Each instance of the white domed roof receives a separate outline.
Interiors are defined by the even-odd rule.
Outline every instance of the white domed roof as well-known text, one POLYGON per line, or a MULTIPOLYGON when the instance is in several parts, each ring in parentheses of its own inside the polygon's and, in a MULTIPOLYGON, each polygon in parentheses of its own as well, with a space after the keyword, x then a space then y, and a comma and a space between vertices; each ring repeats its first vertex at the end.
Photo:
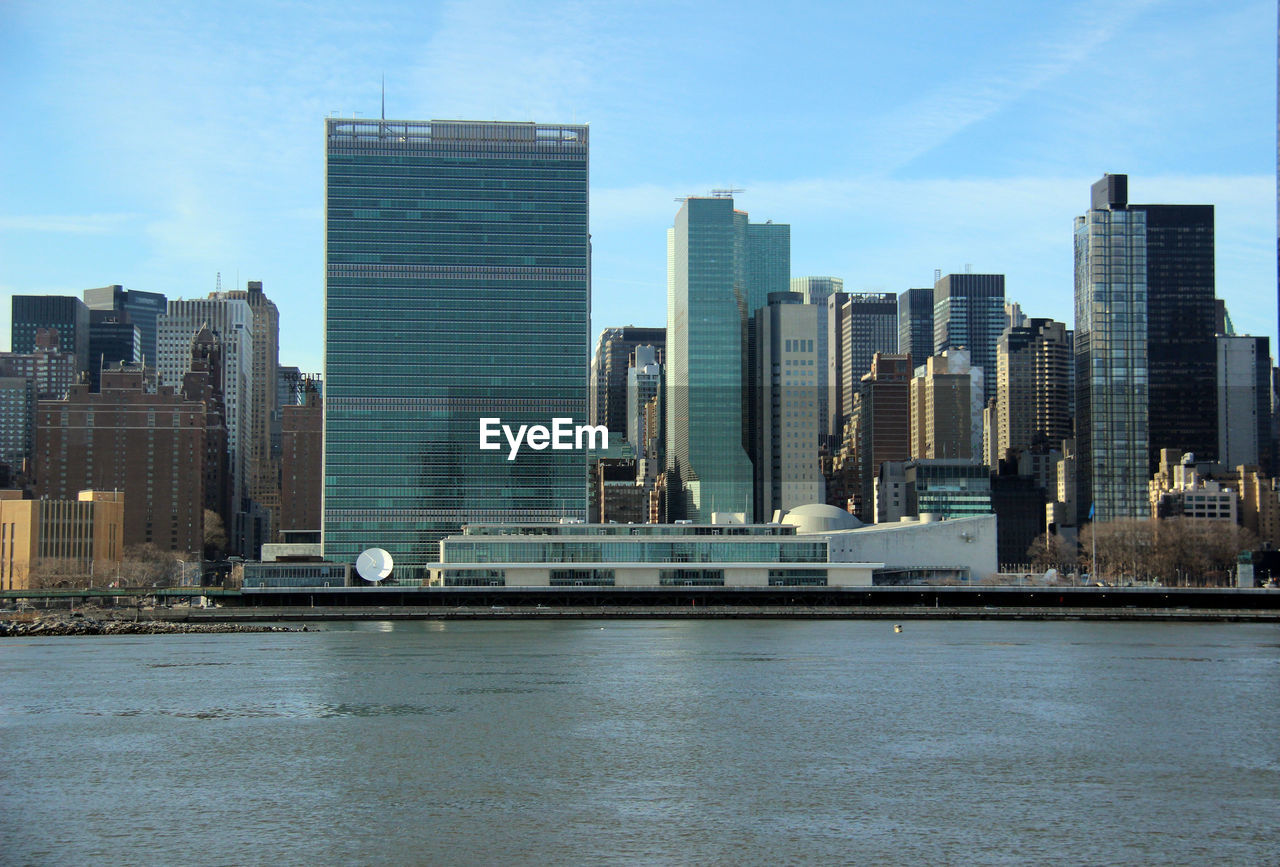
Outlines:
POLYGON ((795 526, 798 533, 818 533, 852 529, 863 526, 862 522, 854 515, 837 507, 825 504, 815 503, 800 506, 791 510, 782 518, 781 523, 795 526))

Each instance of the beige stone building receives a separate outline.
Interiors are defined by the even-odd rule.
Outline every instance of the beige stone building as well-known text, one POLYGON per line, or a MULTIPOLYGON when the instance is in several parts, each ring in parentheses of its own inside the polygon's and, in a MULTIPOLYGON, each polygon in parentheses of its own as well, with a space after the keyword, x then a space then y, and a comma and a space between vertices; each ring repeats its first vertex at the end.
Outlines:
POLYGON ((76 499, 23 499, 21 490, 0 490, 0 590, 31 590, 33 576, 39 581, 41 567, 63 569, 68 577, 99 574, 107 584, 111 564, 122 561, 124 546, 124 494, 119 491, 80 491, 76 499))
POLYGON ((967 353, 962 350, 947 350, 944 354, 930 357, 924 366, 924 373, 913 378, 910 385, 911 419, 911 457, 917 459, 979 459, 982 442, 983 381, 981 368, 971 367, 967 353))

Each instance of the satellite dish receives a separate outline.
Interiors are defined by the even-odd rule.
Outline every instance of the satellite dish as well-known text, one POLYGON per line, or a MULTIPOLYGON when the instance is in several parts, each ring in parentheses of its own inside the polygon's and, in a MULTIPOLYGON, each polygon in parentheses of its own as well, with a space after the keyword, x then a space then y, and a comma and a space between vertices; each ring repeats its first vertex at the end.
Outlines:
POLYGON ((394 565, 392 557, 386 550, 379 548, 370 548, 361 553, 356 562, 356 571, 362 579, 371 583, 378 583, 390 575, 394 565))

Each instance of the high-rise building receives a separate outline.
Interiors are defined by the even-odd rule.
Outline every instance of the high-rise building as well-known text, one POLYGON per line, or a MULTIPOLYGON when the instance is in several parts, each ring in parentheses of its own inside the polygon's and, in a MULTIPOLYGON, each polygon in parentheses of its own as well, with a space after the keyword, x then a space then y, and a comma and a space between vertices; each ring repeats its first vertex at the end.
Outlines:
POLYGON ((911 433, 910 386, 912 375, 910 358, 905 354, 877 354, 872 359, 870 371, 861 378, 853 405, 850 421, 854 485, 849 498, 854 513, 867 524, 877 520, 875 509, 875 486, 882 464, 907 460, 910 456, 911 433))
POLYGON ((1076 482, 1078 521, 1148 517, 1148 444, 1147 211, 1127 209, 1127 175, 1107 175, 1091 187, 1091 210, 1075 220, 1075 254, 1076 482))
POLYGON ((1270 389, 1271 363, 1268 337, 1236 336, 1221 335, 1216 338, 1217 350, 1217 370, 1219 462, 1231 470, 1244 466, 1260 466, 1269 472, 1273 461, 1270 453, 1272 437, 1271 424, 1270 389))
POLYGON ((205 404, 188 400, 168 386, 161 386, 156 394, 144 390, 145 374, 139 365, 103 371, 100 393, 91 393, 87 384, 76 384, 66 400, 38 402, 34 491, 39 498, 72 500, 83 490, 124 492, 124 546, 150 543, 165 551, 195 553, 203 550, 203 476, 205 404))
POLYGON ((582 424, 587 418, 590 303, 588 204, 588 127, 583 125, 457 121, 326 120, 326 305, 324 553, 328 560, 352 563, 363 549, 375 545, 390 551, 397 565, 392 581, 422 580, 437 555, 437 541, 467 522, 586 519, 587 465, 583 450, 524 450, 512 461, 505 450, 480 450, 480 418, 499 418, 505 426, 550 425, 557 416, 582 424))
POLYGON ((658 347, 651 345, 636 347, 632 354, 631 363, 627 370, 626 421, 625 440, 633 445, 637 458, 642 457, 645 438, 645 406, 660 393, 662 381, 662 369, 658 347))
POLYGON ((274 515, 280 507, 280 467, 272 448, 271 428, 273 415, 278 411, 277 396, 279 357, 279 314, 277 306, 264 294, 261 281, 248 281, 246 290, 233 290, 225 293, 227 298, 245 300, 253 313, 252 349, 250 368, 252 383, 252 395, 249 407, 249 431, 247 495, 274 515))
POLYGON ((11 353, 30 353, 35 350, 38 331, 49 329, 58 333, 58 344, 64 351, 74 355, 77 372, 87 371, 89 363, 89 310, 81 300, 73 296, 51 296, 13 295, 11 305, 11 353))
POLYGON ((240 511, 248 492, 253 434, 252 411, 254 404, 253 348, 254 313, 244 298, 232 298, 227 292, 212 292, 207 298, 170 300, 165 314, 159 317, 157 362, 161 384, 178 389, 191 368, 193 339, 206 326, 221 345, 222 381, 221 387, 228 436, 233 512, 240 511))
POLYGON ((131 322, 128 314, 111 310, 98 310, 90 309, 89 366, 87 371, 91 390, 98 391, 101 370, 117 364, 140 362, 142 357, 141 342, 141 333, 137 326, 131 322))
POLYGON ((896 354, 898 345, 898 302, 895 293, 847 293, 843 299, 843 308, 839 317, 838 350, 841 356, 840 369, 842 379, 841 390, 843 398, 842 414, 846 419, 850 413, 852 401, 862 377, 870 371, 872 359, 877 353, 896 354))
POLYGON ((34 438, 34 422, 37 396, 34 381, 28 377, 6 375, 0 370, 0 464, 4 464, 14 472, 21 471, 32 455, 34 438))
POLYGON ((963 350, 948 350, 927 359, 922 372, 912 378, 910 385, 911 415, 911 458, 924 460, 969 460, 978 462, 982 452, 983 378, 982 370, 971 365, 968 354, 963 350))
POLYGON ((848 297, 843 291, 835 291, 826 298, 827 313, 826 318, 827 412, 826 429, 828 440, 833 449, 838 448, 843 438, 845 424, 847 420, 847 407, 853 396, 846 394, 845 385, 843 348, 848 308, 845 303, 848 297))
POLYGON ((143 362, 150 367, 155 367, 157 363, 158 331, 158 320, 167 310, 167 300, 165 294, 132 290, 125 290, 119 284, 83 291, 84 302, 91 311, 110 311, 127 316, 125 320, 139 327, 140 356, 132 360, 143 362))
POLYGON ((912 365, 918 366, 924 364, 926 359, 934 354, 934 292, 932 288, 911 288, 900 294, 898 301, 898 354, 910 354, 912 365))
POLYGON ((829 412, 830 387, 829 378, 830 363, 828 346, 829 338, 829 298, 838 293, 843 293, 844 282, 842 278, 826 276, 791 277, 790 285, 791 291, 802 296, 802 303, 818 306, 818 377, 821 427, 824 439, 828 438, 830 429, 829 412))
POLYGON ((182 382, 181 395, 187 400, 203 404, 205 411, 203 472, 204 508, 216 514, 226 528, 234 528, 236 511, 239 507, 232 499, 231 460, 223 385, 222 344, 206 325, 200 329, 190 342, 191 362, 182 382))
POLYGON ((755 471, 755 521, 770 521, 775 511, 823 501, 825 494, 818 458, 819 438, 825 424, 820 412, 818 369, 822 366, 818 348, 818 305, 804 304, 798 292, 771 293, 768 306, 755 312, 756 406, 758 438, 752 455, 755 471))
POLYGON ((1030 319, 1025 325, 1012 327, 1001 336, 997 344, 996 377, 997 381, 995 457, 1002 460, 1009 449, 1022 451, 1041 443, 1057 444, 1072 435, 1070 408, 1070 369, 1073 362, 1065 324, 1049 319, 1030 319))
POLYGON ((282 426, 282 487, 279 526, 282 531, 299 530, 317 530, 321 525, 322 515, 321 510, 323 474, 323 405, 318 389, 308 388, 303 391, 304 404, 287 406, 283 409, 282 426))
POLYGON ((785 224, 750 224, 747 213, 735 210, 732 197, 689 197, 682 206, 668 235, 669 265, 667 348, 667 462, 675 481, 667 494, 670 517, 707 523, 715 512, 753 514, 753 469, 748 454, 752 391, 748 375, 752 361, 746 338, 749 316, 767 303, 768 293, 789 291, 789 226, 785 224))
POLYGON ((60 345, 60 335, 56 328, 42 329, 37 331, 32 348, 28 351, 0 353, 0 376, 28 378, 33 384, 37 399, 62 399, 79 379, 78 363, 74 354, 60 345))
POLYGON ((664 359, 666 339, 666 327, 638 327, 629 325, 624 327, 606 328, 599 336, 591 365, 589 417, 593 425, 604 425, 609 429, 611 437, 624 438, 627 430, 627 404, 628 370, 637 346, 653 346, 657 351, 657 363, 661 364, 664 359))
POLYGON ((949 349, 966 349, 972 365, 982 368, 986 376, 985 400, 995 396, 995 382, 996 342, 1006 326, 1005 297, 1005 279, 1003 274, 946 274, 934 286, 934 355, 949 349))
POLYGON ((34 454, 37 400, 46 399, 63 399, 79 377, 74 354, 62 351, 59 346, 59 332, 55 329, 40 328, 37 332, 32 351, 23 353, 9 352, 0 354, 0 461, 15 472, 22 471, 34 454))
POLYGON ((1214 246, 1214 205, 1128 205, 1128 212, 1145 211, 1146 235, 1147 350, 1149 387, 1148 425, 1149 429, 1148 473, 1158 468, 1160 449, 1169 448, 1196 455, 1197 462, 1218 460, 1216 365, 1217 356, 1214 246))

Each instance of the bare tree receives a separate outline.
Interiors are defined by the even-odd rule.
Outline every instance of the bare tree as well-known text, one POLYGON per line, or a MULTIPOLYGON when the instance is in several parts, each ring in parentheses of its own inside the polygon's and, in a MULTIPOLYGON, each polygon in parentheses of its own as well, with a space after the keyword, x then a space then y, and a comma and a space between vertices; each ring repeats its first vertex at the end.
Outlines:
POLYGON ((1042 533, 1034 539, 1026 554, 1029 564, 1038 571, 1043 572, 1051 568, 1056 569, 1061 573, 1071 572, 1075 571, 1077 560, 1077 547, 1058 534, 1042 533))
POLYGON ((225 555, 228 539, 223 520, 217 513, 206 508, 203 513, 203 555, 206 560, 220 560, 225 555))
POLYGON ((73 558, 46 558, 34 560, 29 571, 29 588, 36 589, 77 588, 89 586, 91 576, 88 566, 73 558))
POLYGON ((1090 568, 1096 538, 1098 580, 1158 580, 1169 585, 1218 585, 1230 582, 1239 552, 1257 545, 1256 535, 1230 522, 1187 518, 1168 518, 1159 520, 1129 519, 1088 525, 1080 532, 1080 562, 1084 568, 1090 568))
POLYGON ((147 587, 172 584, 178 564, 177 559, 172 552, 163 551, 150 542, 128 547, 124 553, 124 559, 119 565, 120 587, 147 587))

